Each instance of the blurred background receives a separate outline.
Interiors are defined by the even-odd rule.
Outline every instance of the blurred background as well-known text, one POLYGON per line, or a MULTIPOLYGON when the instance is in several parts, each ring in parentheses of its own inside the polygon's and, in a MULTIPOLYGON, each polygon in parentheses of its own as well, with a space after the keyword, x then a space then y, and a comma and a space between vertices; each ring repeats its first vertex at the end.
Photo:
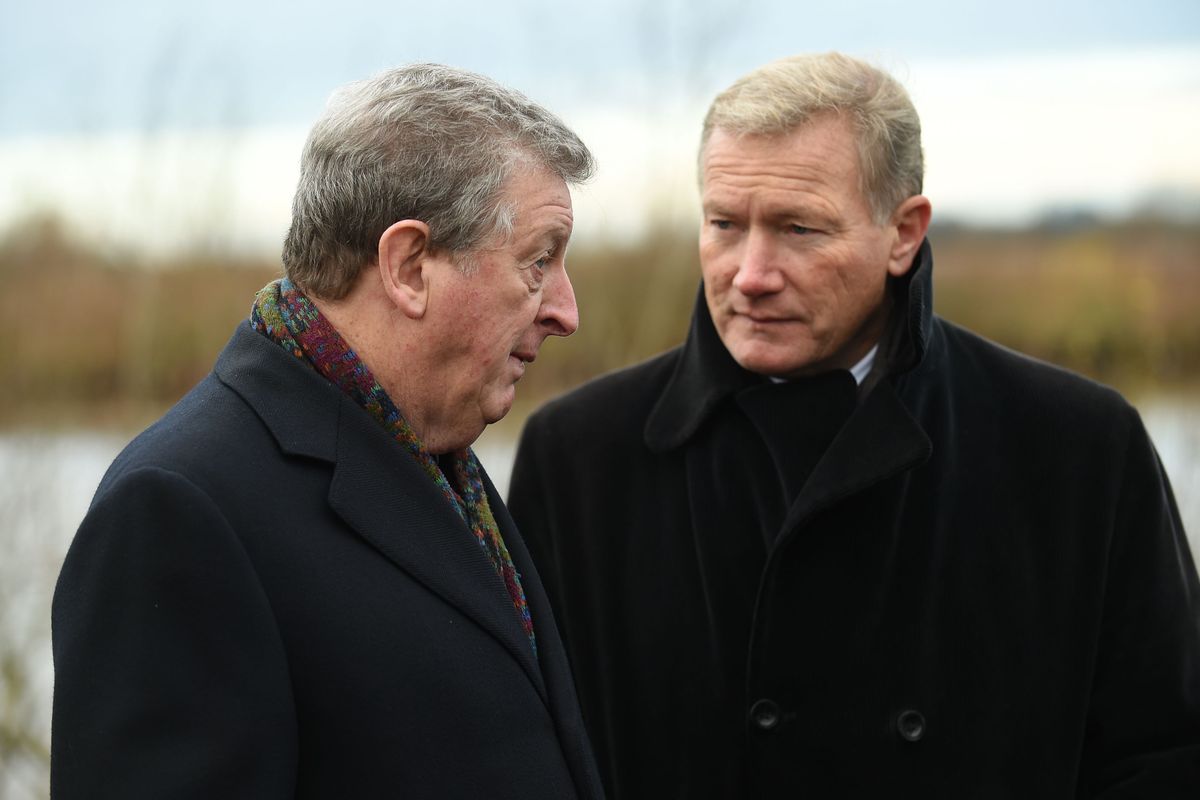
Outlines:
POLYGON ((598 0, 572 4, 543 0, 407 2, 214 0, 204 3, 63 0, 39 4, 4 1, 0 17, 0 320, 0 640, 0 799, 47 796, 51 682, 49 604, 58 567, 104 469, 125 441, 204 376, 258 287, 275 277, 305 132, 335 87, 401 62, 436 61, 475 69, 515 87, 559 113, 594 148, 600 175, 575 195, 577 225, 568 260, 579 299, 583 326, 572 339, 550 341, 520 386, 519 406, 476 449, 499 485, 506 486, 513 441, 528 410, 558 391, 681 342, 697 286, 695 148, 706 103, 716 91, 767 60, 802 51, 844 50, 892 71, 908 86, 924 122, 928 194, 935 206, 936 308, 942 315, 1016 348, 1117 386, 1139 407, 1160 449, 1196 550, 1200 513, 1200 5, 1193 0, 1044 0, 803 3, 795 0, 598 0))

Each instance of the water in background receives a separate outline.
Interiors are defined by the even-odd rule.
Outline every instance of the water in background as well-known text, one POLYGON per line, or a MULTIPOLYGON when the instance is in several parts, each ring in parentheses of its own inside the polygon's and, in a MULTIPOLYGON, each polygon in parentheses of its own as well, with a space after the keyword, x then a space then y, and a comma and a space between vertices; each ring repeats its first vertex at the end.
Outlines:
MULTIPOLYGON (((55 580, 71 538, 105 469, 126 441, 126 437, 95 433, 0 435, 0 624, 0 778, 0 798, 47 797, 52 671, 49 629, 49 610, 55 580)), ((1158 400, 1139 404, 1172 483, 1194 554, 1200 549, 1200 400, 1158 400)), ((506 494, 513 457, 513 442, 486 434, 474 448, 502 494, 506 494)))

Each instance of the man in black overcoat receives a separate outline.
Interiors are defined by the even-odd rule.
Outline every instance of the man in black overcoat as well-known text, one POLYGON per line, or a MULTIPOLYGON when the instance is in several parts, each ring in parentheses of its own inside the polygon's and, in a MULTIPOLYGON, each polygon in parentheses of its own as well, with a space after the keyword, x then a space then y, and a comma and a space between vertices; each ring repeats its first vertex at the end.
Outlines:
POLYGON ((1200 798, 1200 587, 1170 487, 1138 414, 1113 390, 993 344, 931 313, 930 202, 922 194, 921 126, 906 92, 891 76, 851 58, 830 54, 777 61, 738 81, 714 101, 704 124, 700 162, 703 216, 699 253, 704 283, 684 346, 592 382, 545 407, 529 420, 517 453, 509 501, 555 606, 606 788, 614 798, 1200 798))
POLYGON ((569 185, 587 178, 593 166, 587 147, 551 113, 482 76, 436 65, 412 65, 352 85, 336 95, 308 138, 283 257, 286 277, 263 288, 206 380, 125 449, 106 474, 63 565, 52 608, 55 679, 52 740, 52 792, 56 798, 522 798, 597 800, 602 794, 557 626, 521 536, 468 445, 510 409, 516 383, 548 335, 567 336, 577 328, 577 309, 562 257, 573 225, 569 185))

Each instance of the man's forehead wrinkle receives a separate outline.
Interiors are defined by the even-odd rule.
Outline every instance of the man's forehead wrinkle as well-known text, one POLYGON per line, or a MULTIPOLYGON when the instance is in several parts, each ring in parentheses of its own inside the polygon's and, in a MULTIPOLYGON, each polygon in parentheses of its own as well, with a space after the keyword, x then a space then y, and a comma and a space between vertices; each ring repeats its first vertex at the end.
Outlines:
POLYGON ((533 239, 560 242, 568 239, 573 229, 573 209, 569 197, 562 200, 551 198, 517 201, 511 235, 496 246, 503 247, 504 243, 525 242, 533 239))
POLYGON ((713 157, 706 160, 705 167, 706 183, 713 180, 727 180, 736 181, 769 179, 829 183, 833 180, 856 179, 856 173, 853 162, 847 164, 834 153, 812 153, 802 156, 798 154, 787 158, 757 157, 745 153, 713 157))
POLYGON ((711 172, 706 183, 705 196, 742 195, 748 190, 757 194, 785 194, 789 192, 804 193, 830 187, 834 182, 823 176, 810 173, 785 175, 777 173, 768 174, 756 172, 711 172))
POLYGON ((531 232, 531 236, 556 242, 566 241, 570 237, 573 227, 573 215, 570 207, 556 206, 552 209, 545 207, 542 219, 538 221, 531 232))
POLYGON ((771 216, 786 216, 790 213, 819 214, 826 216, 838 213, 844 203, 852 199, 843 189, 847 186, 857 186, 857 173, 853 164, 838 161, 835 155, 824 159, 810 152, 803 157, 790 158, 748 158, 735 153, 712 159, 706 165, 702 204, 707 211, 721 206, 729 209, 754 208, 771 216))
POLYGON ((743 136, 737 137, 714 135, 705 152, 703 166, 706 174, 717 170, 744 173, 757 171, 761 174, 787 176, 796 173, 813 172, 843 179, 857 180, 859 168, 857 150, 853 147, 846 147, 845 143, 854 141, 848 132, 833 128, 809 125, 787 134, 775 136, 743 136))
MULTIPOLYGON (((544 249, 559 250, 569 241, 572 231, 572 216, 569 208, 557 207, 552 216, 534 222, 527 231, 514 230, 515 237, 497 244, 491 251, 496 252, 512 246, 522 255, 531 255, 536 251, 544 249)), ((519 229, 521 225, 519 220, 515 228, 519 229)))
POLYGON ((729 213, 748 208, 767 215, 783 217, 798 213, 829 213, 835 210, 833 201, 821 189, 828 186, 828 182, 791 180, 782 185, 763 185, 762 180, 724 181, 718 179, 707 183, 702 200, 702 207, 709 211, 721 210, 729 213), (746 193, 746 188, 756 189, 746 193))

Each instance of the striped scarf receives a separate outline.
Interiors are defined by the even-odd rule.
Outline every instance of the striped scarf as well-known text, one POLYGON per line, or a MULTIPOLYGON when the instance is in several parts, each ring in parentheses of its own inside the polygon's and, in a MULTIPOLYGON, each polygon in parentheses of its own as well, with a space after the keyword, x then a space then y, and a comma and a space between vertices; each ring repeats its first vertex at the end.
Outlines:
POLYGON ((537 651, 533 625, 522 584, 489 505, 478 460, 469 447, 443 457, 442 461, 451 463, 460 494, 451 484, 437 461, 428 451, 367 367, 311 301, 287 278, 271 282, 256 294, 249 321, 253 328, 297 357, 310 363, 317 371, 351 398, 382 425, 422 467, 473 534, 506 586, 535 655, 537 651))

